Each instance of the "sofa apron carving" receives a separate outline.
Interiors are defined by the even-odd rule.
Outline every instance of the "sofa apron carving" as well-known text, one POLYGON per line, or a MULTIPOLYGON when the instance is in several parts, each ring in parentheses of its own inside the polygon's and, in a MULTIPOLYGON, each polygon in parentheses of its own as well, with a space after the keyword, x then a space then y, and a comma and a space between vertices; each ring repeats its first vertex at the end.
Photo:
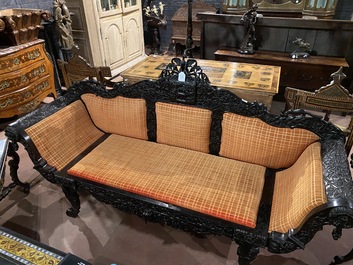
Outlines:
POLYGON ((339 238, 343 228, 351 228, 353 224, 353 185, 344 148, 345 139, 341 131, 329 123, 300 111, 287 112, 279 116, 269 114, 263 105, 245 101, 228 91, 212 87, 194 59, 186 62, 175 59, 155 82, 146 80, 130 86, 118 82, 110 91, 97 82, 83 81, 72 86, 68 93, 13 123, 5 130, 12 148, 16 150, 18 141, 25 146, 36 168, 48 181, 60 185, 71 205, 66 213, 73 218, 79 214, 80 206, 79 191, 86 190, 98 200, 112 205, 118 209, 138 215, 148 221, 161 222, 176 228, 200 234, 213 234, 229 237, 239 245, 238 252, 240 264, 248 264, 256 258, 260 248, 266 248, 273 253, 286 253, 304 247, 323 226, 331 224, 336 227, 333 233, 335 239, 339 238), (177 81, 180 69, 186 73, 186 82, 177 81))

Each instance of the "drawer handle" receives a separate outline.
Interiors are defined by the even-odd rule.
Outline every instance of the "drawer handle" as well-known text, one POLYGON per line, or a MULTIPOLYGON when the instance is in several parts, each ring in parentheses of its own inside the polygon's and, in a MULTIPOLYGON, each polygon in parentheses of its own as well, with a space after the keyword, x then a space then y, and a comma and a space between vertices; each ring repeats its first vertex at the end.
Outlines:
POLYGON ((306 78, 305 74, 302 74, 302 76, 303 80, 308 81, 312 80, 313 76, 311 75, 307 77, 306 78))

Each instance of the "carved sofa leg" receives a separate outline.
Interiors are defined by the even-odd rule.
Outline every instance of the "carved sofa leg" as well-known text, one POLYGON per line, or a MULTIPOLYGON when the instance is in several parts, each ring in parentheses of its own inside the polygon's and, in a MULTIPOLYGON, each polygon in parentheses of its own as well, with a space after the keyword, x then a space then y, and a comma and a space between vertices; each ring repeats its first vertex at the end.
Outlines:
POLYGON ((12 159, 8 162, 10 169, 10 175, 14 185, 11 186, 17 185, 21 187, 24 193, 28 194, 30 190, 30 184, 26 182, 26 183, 20 181, 18 177, 18 171, 20 159, 19 156, 16 151, 18 150, 18 144, 15 142, 10 141, 9 144, 7 156, 11 157, 12 159))
POLYGON ((251 246, 253 245, 245 243, 243 244, 239 244, 239 246, 237 250, 238 258, 239 265, 248 265, 254 260, 255 260, 259 252, 259 247, 251 246))
POLYGON ((62 189, 66 197, 69 201, 71 203, 71 207, 66 211, 66 214, 70 217, 77 217, 80 210, 80 202, 79 195, 77 191, 75 183, 72 181, 68 183, 62 185, 62 189))

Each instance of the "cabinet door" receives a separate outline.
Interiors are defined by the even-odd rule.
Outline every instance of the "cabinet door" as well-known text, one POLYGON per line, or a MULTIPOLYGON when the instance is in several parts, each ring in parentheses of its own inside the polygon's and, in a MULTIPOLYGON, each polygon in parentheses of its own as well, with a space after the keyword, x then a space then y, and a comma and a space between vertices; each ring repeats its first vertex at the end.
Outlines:
POLYGON ((129 60, 137 57, 141 55, 143 51, 144 42, 143 38, 142 21, 141 14, 138 12, 127 15, 126 14, 123 18, 126 42, 126 58, 129 60))
POLYGON ((105 21, 101 20, 101 31, 103 43, 105 63, 105 65, 113 69, 124 63, 125 59, 124 52, 124 29, 121 17, 114 17, 105 21))

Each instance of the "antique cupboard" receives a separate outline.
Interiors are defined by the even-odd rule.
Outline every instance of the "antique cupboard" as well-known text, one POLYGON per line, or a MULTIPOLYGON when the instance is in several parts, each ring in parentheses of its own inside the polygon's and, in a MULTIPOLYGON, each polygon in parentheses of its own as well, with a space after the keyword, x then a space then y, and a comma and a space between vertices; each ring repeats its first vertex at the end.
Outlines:
POLYGON ((93 66, 108 66, 111 68, 113 75, 118 73, 137 62, 145 56, 144 47, 142 17, 142 13, 140 0, 67 0, 67 5, 72 13, 74 42, 79 46, 81 55, 87 59, 93 66))

